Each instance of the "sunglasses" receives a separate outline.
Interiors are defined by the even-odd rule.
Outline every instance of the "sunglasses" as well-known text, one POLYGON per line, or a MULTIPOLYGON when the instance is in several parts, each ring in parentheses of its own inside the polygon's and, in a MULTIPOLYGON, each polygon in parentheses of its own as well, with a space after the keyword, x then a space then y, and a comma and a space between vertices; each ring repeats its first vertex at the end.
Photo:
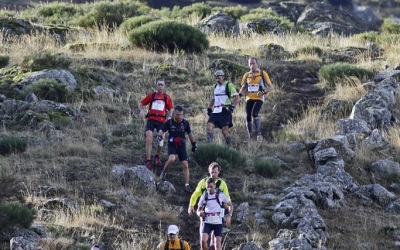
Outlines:
POLYGON ((223 75, 216 75, 215 78, 223 77, 223 75))
POLYGON ((170 232, 169 236, 175 236, 175 234, 171 233, 170 232))
POLYGON ((164 84, 162 83, 158 83, 158 86, 164 86, 164 84))

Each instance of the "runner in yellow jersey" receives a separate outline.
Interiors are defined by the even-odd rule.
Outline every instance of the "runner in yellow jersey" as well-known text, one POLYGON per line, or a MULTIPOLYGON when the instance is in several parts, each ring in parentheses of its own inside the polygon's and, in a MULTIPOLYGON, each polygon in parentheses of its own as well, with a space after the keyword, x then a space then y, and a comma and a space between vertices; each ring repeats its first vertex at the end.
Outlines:
POLYGON ((259 115, 262 106, 265 101, 266 94, 272 90, 273 86, 270 79, 268 74, 264 71, 259 68, 258 63, 256 58, 249 58, 248 63, 250 71, 245 73, 242 79, 241 85, 242 86, 239 92, 239 96, 243 96, 246 91, 246 110, 247 130, 250 138, 253 139, 257 138, 257 141, 261 142, 263 138, 261 134, 261 121, 259 115), (255 134, 254 136, 253 129, 253 124, 254 122, 255 134), (252 117, 254 121, 252 122, 252 117))

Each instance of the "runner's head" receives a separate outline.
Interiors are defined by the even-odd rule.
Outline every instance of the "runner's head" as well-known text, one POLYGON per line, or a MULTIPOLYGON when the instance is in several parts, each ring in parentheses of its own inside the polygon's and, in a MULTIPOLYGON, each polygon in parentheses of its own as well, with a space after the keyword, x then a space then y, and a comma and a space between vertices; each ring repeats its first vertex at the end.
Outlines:
POLYGON ((177 122, 181 122, 183 119, 183 108, 181 106, 177 105, 174 109, 173 116, 175 121, 177 122))
POLYGON ((256 58, 252 57, 250 59, 249 57, 248 63, 250 70, 250 71, 254 72, 259 70, 258 67, 258 62, 256 58))
POLYGON ((216 191, 215 186, 216 188, 216 186, 215 182, 213 178, 209 177, 210 178, 207 178, 206 182, 207 190, 210 194, 214 194, 216 191))
POLYGON ((165 85, 165 80, 163 79, 158 79, 157 82, 157 90, 160 94, 161 93, 164 91, 165 85))
POLYGON ((179 229, 178 226, 174 225, 169 225, 167 232, 168 230, 168 239, 172 241, 178 238, 179 229))
POLYGON ((209 166, 208 169, 210 177, 214 179, 215 180, 218 176, 221 170, 221 166, 216 162, 212 162, 209 166))
POLYGON ((222 70, 218 70, 214 72, 214 76, 217 83, 221 85, 223 82, 225 77, 224 76, 224 72, 222 70))

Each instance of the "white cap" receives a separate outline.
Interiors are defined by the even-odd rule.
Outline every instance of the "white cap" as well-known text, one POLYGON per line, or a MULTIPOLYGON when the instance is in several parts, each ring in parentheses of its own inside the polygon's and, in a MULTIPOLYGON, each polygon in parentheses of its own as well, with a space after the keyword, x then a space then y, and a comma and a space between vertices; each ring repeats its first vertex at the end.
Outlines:
POLYGON ((168 228, 168 234, 175 234, 179 232, 179 230, 178 226, 174 225, 170 225, 168 228))
POLYGON ((215 70, 214 76, 220 76, 220 75, 224 76, 224 72, 221 70, 217 70, 216 72, 215 70))

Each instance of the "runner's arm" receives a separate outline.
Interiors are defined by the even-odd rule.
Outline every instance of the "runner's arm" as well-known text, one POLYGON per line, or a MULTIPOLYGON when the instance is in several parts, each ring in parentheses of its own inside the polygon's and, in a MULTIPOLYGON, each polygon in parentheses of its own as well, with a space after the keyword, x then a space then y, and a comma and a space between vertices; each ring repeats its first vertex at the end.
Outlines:
POLYGON ((229 192, 228 187, 225 181, 221 179, 221 183, 219 187, 220 190, 226 195, 228 199, 230 199, 230 195, 229 192))
POLYGON ((205 181, 203 178, 198 184, 190 199, 189 207, 190 206, 195 207, 197 199, 202 196, 203 191, 201 190, 206 189, 205 182, 205 181))

